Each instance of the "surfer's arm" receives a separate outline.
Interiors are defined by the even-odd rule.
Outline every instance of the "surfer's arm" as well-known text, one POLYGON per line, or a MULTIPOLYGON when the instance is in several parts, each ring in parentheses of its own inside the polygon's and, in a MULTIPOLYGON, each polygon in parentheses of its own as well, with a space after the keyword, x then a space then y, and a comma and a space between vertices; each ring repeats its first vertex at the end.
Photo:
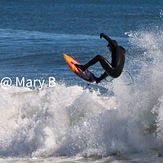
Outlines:
POLYGON ((112 47, 115 47, 116 46, 113 40, 109 37, 103 33, 101 33, 100 36, 101 39, 102 37, 107 40, 112 47))

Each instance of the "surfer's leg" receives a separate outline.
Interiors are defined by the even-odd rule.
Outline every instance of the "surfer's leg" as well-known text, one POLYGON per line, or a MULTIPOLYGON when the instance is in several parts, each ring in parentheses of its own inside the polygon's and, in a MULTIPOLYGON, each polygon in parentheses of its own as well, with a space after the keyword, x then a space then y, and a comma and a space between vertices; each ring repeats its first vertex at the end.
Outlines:
POLYGON ((98 55, 95 57, 87 63, 84 65, 79 65, 75 64, 75 66, 79 68, 83 71, 84 71, 89 67, 97 63, 97 62, 101 62, 100 61, 102 57, 103 56, 98 55))
POLYGON ((91 66, 95 64, 99 61, 101 60, 102 56, 98 55, 95 57, 87 63, 84 65, 85 70, 86 69, 91 66))
POLYGON ((104 76, 103 75, 99 78, 102 79, 109 75, 112 76, 114 76, 114 72, 115 73, 111 65, 103 56, 99 55, 98 55, 95 57, 87 63, 84 65, 74 65, 79 68, 83 71, 84 71, 89 67, 97 63, 98 62, 100 62, 101 65, 105 71, 106 72, 104 76))
POLYGON ((98 55, 95 57, 86 64, 84 65, 84 69, 86 69, 91 66, 97 63, 98 62, 100 62, 101 65, 105 71, 108 75, 113 76, 114 75, 114 71, 111 65, 103 56, 99 55, 98 55))

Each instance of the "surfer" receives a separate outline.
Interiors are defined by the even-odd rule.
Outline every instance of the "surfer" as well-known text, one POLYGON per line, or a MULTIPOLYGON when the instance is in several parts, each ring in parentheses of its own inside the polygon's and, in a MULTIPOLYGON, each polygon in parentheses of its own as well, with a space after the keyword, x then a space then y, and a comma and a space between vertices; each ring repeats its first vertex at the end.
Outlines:
POLYGON ((103 38, 107 40, 108 42, 108 46, 107 44, 108 49, 111 53, 112 57, 112 59, 111 63, 104 58, 103 56, 99 55, 98 55, 91 60, 87 63, 84 65, 75 65, 79 68, 83 71, 84 71, 89 67, 95 64, 95 63, 100 62, 101 65, 105 71, 100 77, 93 76, 97 84, 98 83, 102 80, 106 78, 108 76, 112 76, 110 77, 116 78, 120 76, 122 72, 124 66, 125 60, 125 55, 124 55, 126 51, 122 46, 118 46, 117 42, 109 37, 103 33, 101 33, 100 36, 100 38, 103 38))

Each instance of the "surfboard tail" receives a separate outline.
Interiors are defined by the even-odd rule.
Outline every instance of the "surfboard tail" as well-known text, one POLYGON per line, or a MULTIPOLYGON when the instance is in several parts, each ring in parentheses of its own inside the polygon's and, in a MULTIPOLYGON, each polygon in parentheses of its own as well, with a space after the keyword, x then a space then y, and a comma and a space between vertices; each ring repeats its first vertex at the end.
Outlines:
POLYGON ((83 71, 77 67, 76 68, 75 64, 80 65, 82 65, 80 63, 73 58, 68 55, 69 54, 64 54, 64 58, 66 62, 72 71, 78 76, 84 80, 85 80, 89 82, 94 82, 95 80, 94 75, 88 70, 83 71))

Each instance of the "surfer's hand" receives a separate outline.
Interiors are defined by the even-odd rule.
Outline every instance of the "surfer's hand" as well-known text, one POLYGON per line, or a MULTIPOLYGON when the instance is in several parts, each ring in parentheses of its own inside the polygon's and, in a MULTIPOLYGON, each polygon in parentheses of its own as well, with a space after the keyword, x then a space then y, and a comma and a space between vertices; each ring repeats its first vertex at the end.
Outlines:
POLYGON ((102 32, 100 35, 100 37, 101 39, 104 35, 102 32))

